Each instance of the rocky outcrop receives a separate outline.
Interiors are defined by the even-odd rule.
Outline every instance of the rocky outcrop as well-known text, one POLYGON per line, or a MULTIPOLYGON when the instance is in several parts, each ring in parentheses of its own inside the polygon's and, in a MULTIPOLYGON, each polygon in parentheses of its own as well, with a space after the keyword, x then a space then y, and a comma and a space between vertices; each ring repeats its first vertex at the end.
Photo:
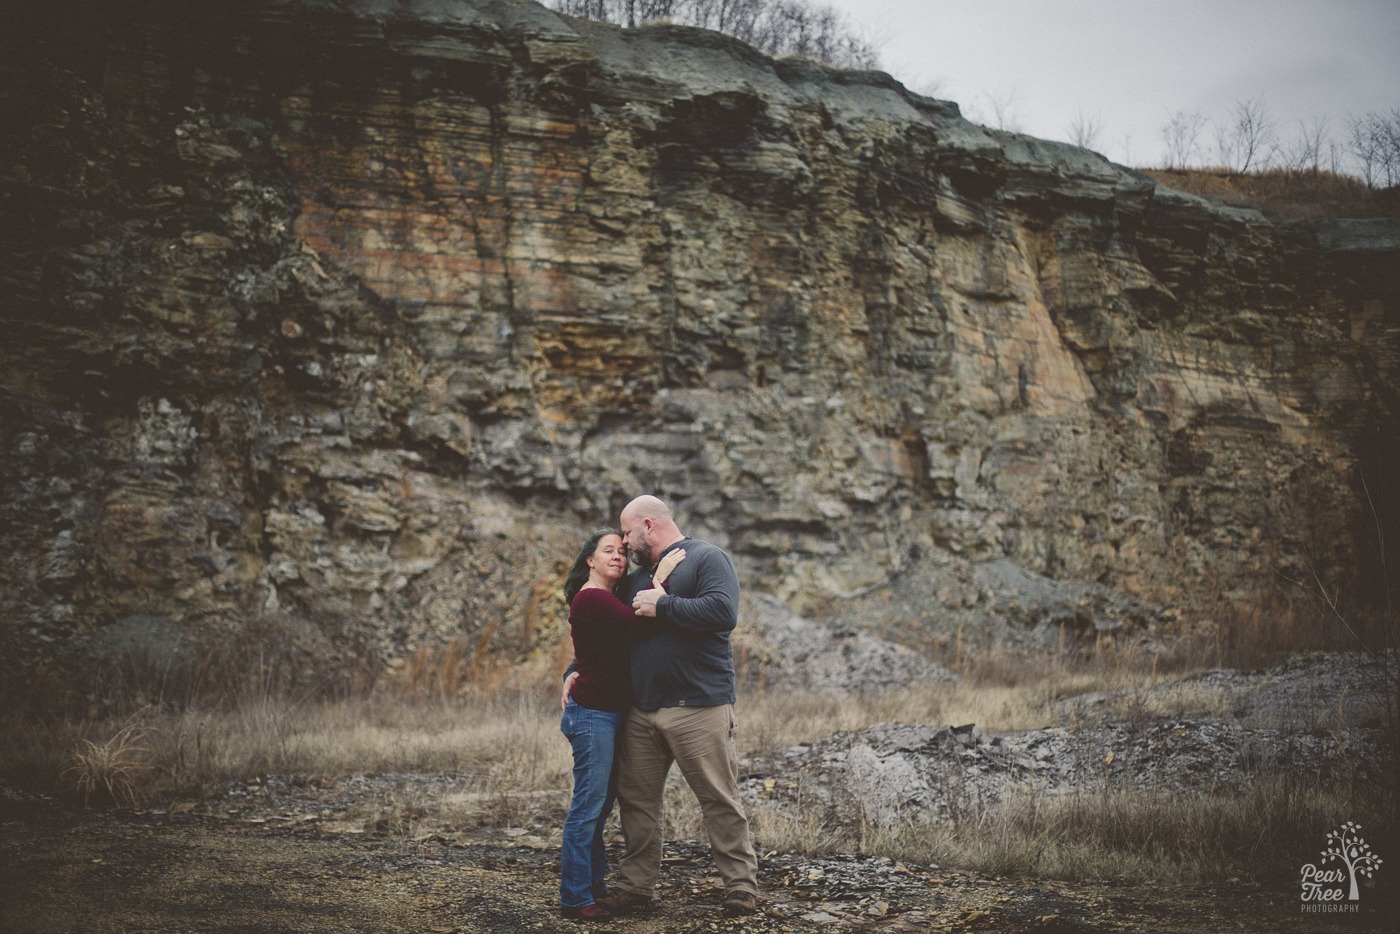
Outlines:
POLYGON ((990 737, 972 725, 939 728, 899 723, 882 724, 856 733, 838 733, 812 744, 745 761, 744 794, 751 801, 762 801, 784 814, 830 827, 848 828, 863 823, 883 827, 977 818, 988 814, 1016 795, 1052 796, 1104 792, 1197 792, 1234 786, 1291 769, 1339 782, 1349 750, 1334 736, 1245 729, 1227 722, 1180 719, 1155 722, 1137 727, 1116 723, 1089 730, 1061 727, 990 737))
POLYGON ((871 694, 913 684, 959 683, 961 678, 910 648, 848 627, 824 626, 791 613, 780 601, 768 595, 744 602, 741 613, 746 625, 736 634, 736 668, 744 687, 799 691, 843 697, 859 694, 871 694))
POLYGON ((20 4, 0 58, 0 181, 10 226, 0 272, 6 340, 0 370, 4 655, 9 665, 108 650, 112 634, 181 633, 190 678, 251 631, 268 647, 291 644, 325 676, 450 647, 454 665, 556 651, 563 634, 558 582, 578 540, 639 490, 668 496, 689 531, 727 546, 749 585, 822 622, 916 639, 964 626, 1035 633, 1143 622, 1257 600, 1287 578, 1322 581, 1360 599, 1374 574, 1374 504, 1384 531, 1395 531, 1397 291, 1395 223, 1283 225, 1174 192, 1085 150, 985 129, 881 74, 836 72, 805 61, 772 61, 721 35, 668 25, 625 30, 569 19, 515 0, 262 0, 210 8, 150 0, 137 4, 20 4))
POLYGON ((1068 725, 988 734, 973 724, 939 727, 923 724, 887 723, 744 759, 742 788, 748 800, 828 828, 883 827, 983 818, 1013 800, 1122 793, 1198 794, 1245 787, 1264 778, 1340 783, 1356 772, 1384 771, 1383 713, 1392 684, 1370 676, 1377 659, 1325 655, 1296 657, 1284 666, 1252 673, 1221 670, 1113 698, 1100 694, 1071 697, 1060 704, 1068 725), (1124 703, 1112 715, 1114 699, 1124 703))

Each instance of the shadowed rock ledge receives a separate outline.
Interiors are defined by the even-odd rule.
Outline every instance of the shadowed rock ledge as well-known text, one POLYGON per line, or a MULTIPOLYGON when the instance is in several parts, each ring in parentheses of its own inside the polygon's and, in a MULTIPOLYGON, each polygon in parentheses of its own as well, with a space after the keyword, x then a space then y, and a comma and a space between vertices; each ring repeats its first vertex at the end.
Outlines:
POLYGON ((6 340, 0 377, 4 652, 7 666, 117 651, 193 677, 212 645, 255 657, 261 644, 330 673, 455 644, 479 671, 495 658, 552 660, 563 636, 559 578, 583 530, 609 522, 632 493, 655 490, 675 503, 686 530, 729 547, 747 585, 822 623, 882 629, 916 643, 970 624, 1015 637, 1153 624, 1258 602, 1313 576, 1362 605, 1377 581, 1375 534, 1396 529, 1400 225, 1394 220, 1281 224, 1170 190, 1085 150, 973 126, 951 104, 914 95, 886 76, 769 59, 721 35, 668 25, 625 30, 558 17, 532 2, 259 2, 18 5, 0 64, 0 187, 8 220, 0 272, 6 340))

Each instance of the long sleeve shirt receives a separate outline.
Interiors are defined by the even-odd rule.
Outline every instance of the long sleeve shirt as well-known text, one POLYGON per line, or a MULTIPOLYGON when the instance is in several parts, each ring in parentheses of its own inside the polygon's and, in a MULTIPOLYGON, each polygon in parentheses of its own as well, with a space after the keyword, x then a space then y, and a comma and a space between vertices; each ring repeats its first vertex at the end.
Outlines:
MULTIPOLYGON (((657 601, 657 626, 633 644, 630 655, 633 703, 642 710, 684 706, 714 706, 735 702, 735 682, 730 634, 737 625, 740 587, 737 574, 727 554, 715 545, 687 537, 665 550, 684 547, 687 556, 672 572, 667 582, 668 593, 657 601)), ((638 569, 628 578, 627 601, 650 584, 650 569, 638 569)))
POLYGON ((571 668, 580 674, 570 693, 577 704, 596 710, 624 712, 630 703, 629 654, 633 641, 653 625, 653 621, 636 615, 630 605, 630 598, 626 604, 610 591, 598 588, 585 588, 578 591, 570 605, 569 622, 575 657, 571 668))

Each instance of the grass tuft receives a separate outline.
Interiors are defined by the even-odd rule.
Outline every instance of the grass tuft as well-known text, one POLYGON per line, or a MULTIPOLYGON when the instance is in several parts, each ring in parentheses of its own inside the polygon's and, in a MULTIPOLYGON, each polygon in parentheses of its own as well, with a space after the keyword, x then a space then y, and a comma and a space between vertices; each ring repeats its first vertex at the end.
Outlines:
POLYGON ((96 800, 100 803, 137 807, 145 797, 144 786, 146 776, 152 769, 151 760, 153 751, 148 741, 153 731, 138 721, 139 713, 131 718, 112 736, 101 742, 82 738, 72 753, 72 765, 63 773, 86 805, 96 800))

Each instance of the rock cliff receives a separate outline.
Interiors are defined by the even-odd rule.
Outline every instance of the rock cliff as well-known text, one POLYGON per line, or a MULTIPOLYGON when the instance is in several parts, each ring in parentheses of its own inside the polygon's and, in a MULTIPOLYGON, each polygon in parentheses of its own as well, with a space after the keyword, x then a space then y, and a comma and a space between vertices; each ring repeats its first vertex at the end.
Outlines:
POLYGON ((974 126, 950 103, 919 97, 886 76, 769 59, 722 35, 667 25, 624 30, 561 17, 518 0, 272 0, 216 5, 149 2, 18 5, 0 59, 0 185, 6 213, 0 371, 4 658, 12 667, 114 654, 197 679, 213 646, 245 661, 276 652, 333 673, 451 646, 473 675, 501 660, 556 652, 563 634, 560 576, 584 530, 610 522, 630 495, 651 490, 672 500, 687 531, 728 547, 748 585, 822 621, 885 629, 917 644, 962 623, 1010 635, 1204 616, 1316 579, 1360 602, 1376 579, 1376 529, 1396 533, 1400 225, 1391 220, 1281 224, 1175 192, 1085 150, 974 126))

